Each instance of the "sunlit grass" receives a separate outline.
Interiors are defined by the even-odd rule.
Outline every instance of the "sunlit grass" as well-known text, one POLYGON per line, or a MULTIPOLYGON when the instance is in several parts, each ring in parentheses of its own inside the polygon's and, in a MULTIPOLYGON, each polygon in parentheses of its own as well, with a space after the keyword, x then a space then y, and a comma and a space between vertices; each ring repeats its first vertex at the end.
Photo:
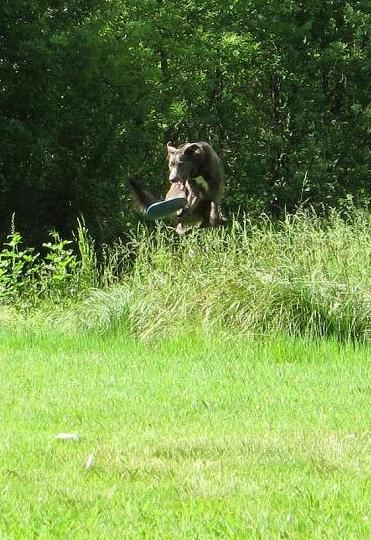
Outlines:
POLYGON ((279 337, 269 341, 238 338, 208 340, 189 333, 187 337, 142 344, 118 332, 102 338, 94 334, 65 337, 58 335, 3 333, 0 345, 0 375, 2 383, 0 472, 2 488, 0 538, 69 538, 73 539, 122 538, 218 538, 305 539, 344 538, 365 539, 370 537, 371 406, 369 348, 279 337), (56 440, 54 435, 61 432, 79 433, 79 442, 56 440), (93 455, 93 465, 87 469, 86 462, 93 455))
POLYGON ((130 246, 112 248, 106 262, 104 278, 100 289, 91 291, 79 305, 62 316, 62 326, 103 332, 122 327, 145 339, 186 331, 190 327, 197 327, 207 335, 237 333, 247 335, 258 335, 280 333, 312 337, 331 336, 343 341, 352 340, 369 341, 371 336, 371 229, 369 217, 366 213, 355 214, 350 221, 343 221, 336 212, 325 221, 307 213, 289 217, 278 225, 264 219, 255 224, 246 219, 235 221, 226 230, 210 231, 199 230, 184 238, 175 239, 172 231, 160 226, 150 234, 144 227, 137 232, 130 246), (122 261, 131 259, 130 265, 122 265, 122 261))
POLYGON ((42 264, 29 281, 23 282, 21 272, 14 284, 8 271, 3 277, 4 296, 0 311, 0 328, 22 328, 29 333, 32 328, 58 329, 68 334, 75 331, 109 333, 115 330, 124 331, 147 340, 186 332, 189 327, 208 336, 238 334, 246 336, 274 335, 278 333, 311 338, 329 337, 344 341, 370 342, 371 337, 371 222, 369 213, 355 210, 347 216, 334 212, 324 220, 309 212, 297 214, 275 223, 264 217, 255 222, 243 216, 233 219, 227 228, 220 230, 195 230, 187 237, 177 238, 173 230, 160 223, 149 230, 144 226, 139 226, 131 241, 104 248, 98 261, 86 229, 80 224, 78 239, 80 260, 74 259, 68 249, 55 267, 57 286, 54 272, 46 280, 42 264), (59 283, 66 260, 71 261, 72 271, 59 283))

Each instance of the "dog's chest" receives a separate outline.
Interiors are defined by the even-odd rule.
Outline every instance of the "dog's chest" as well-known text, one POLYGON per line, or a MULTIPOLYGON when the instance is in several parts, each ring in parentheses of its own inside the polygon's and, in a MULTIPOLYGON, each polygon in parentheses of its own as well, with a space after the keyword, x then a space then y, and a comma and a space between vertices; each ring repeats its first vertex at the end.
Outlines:
POLYGON ((201 176, 196 176, 198 177, 192 178, 192 182, 194 182, 198 188, 199 188, 205 193, 209 191, 209 186, 206 180, 201 176))

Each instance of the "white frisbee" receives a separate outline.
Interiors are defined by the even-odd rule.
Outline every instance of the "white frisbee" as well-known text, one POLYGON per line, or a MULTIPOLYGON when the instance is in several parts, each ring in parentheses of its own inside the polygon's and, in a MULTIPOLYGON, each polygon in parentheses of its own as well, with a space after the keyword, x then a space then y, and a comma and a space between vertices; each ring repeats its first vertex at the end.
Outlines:
POLYGON ((177 197, 153 203, 144 211, 144 214, 148 219, 153 220, 162 219, 168 217, 177 211, 185 207, 187 203, 186 197, 177 197))

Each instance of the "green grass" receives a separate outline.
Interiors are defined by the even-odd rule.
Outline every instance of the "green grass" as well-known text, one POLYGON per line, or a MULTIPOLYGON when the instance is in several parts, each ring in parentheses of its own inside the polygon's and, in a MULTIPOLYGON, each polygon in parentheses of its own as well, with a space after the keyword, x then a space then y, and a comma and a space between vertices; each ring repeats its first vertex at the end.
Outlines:
POLYGON ((144 339, 181 333, 191 324, 205 334, 214 336, 237 331, 246 336, 280 333, 315 338, 326 336, 342 340, 371 341, 371 220, 369 214, 356 212, 347 222, 335 213, 325 221, 309 213, 288 216, 285 221, 273 224, 266 218, 255 224, 246 218, 239 221, 233 221, 230 228, 214 231, 196 231, 185 238, 174 239, 174 233, 160 225, 151 234, 140 228, 131 245, 112 248, 104 269, 104 277, 101 289, 88 291, 79 305, 61 317, 59 326, 104 332, 121 327, 144 339), (130 257, 130 266, 124 264, 130 257))
POLYGON ((274 223, 265 217, 252 221, 246 216, 232 220, 228 228, 216 230, 194 230, 190 235, 180 238, 174 236, 174 231, 159 222, 150 230, 142 225, 137 228, 130 242, 103 248, 98 264, 93 243, 84 227, 80 224, 78 240, 79 261, 74 257, 64 240, 51 245, 52 256, 30 267, 28 254, 17 246, 0 253, 0 328, 40 327, 59 330, 68 334, 74 331, 109 333, 118 329, 146 340, 182 333, 190 326, 208 337, 235 332, 245 336, 273 335, 278 333, 311 338, 329 337, 344 341, 371 342, 371 213, 354 209, 347 214, 333 211, 325 220, 310 212, 301 212, 274 223))
POLYGON ((220 231, 196 231, 180 240, 161 224, 151 232, 141 226, 129 245, 119 244, 104 251, 102 267, 98 268, 93 245, 82 227, 79 232, 80 263, 60 242, 53 269, 41 262, 23 282, 25 255, 16 247, 3 253, 3 272, 0 278, 0 375, 2 395, 0 402, 0 539, 212 539, 371 539, 371 368, 370 364, 371 314, 371 218, 366 212, 355 212, 344 220, 335 212, 325 221, 309 213, 299 213, 275 224, 264 218, 254 223, 245 218, 220 231), (78 433, 79 441, 55 439, 60 432, 78 433), (61 272, 71 259, 70 272, 61 272), (14 260, 21 270, 14 275, 14 260), (85 467, 92 455, 93 466, 85 467))
POLYGON ((236 338, 220 341, 186 337, 143 344, 118 334, 64 337, 3 332, 0 344, 1 415, 0 498, 0 538, 18 539, 197 539, 365 539, 371 536, 370 428, 371 424, 370 347, 342 345, 334 341, 313 342, 285 337, 266 340, 236 338), (56 440, 52 436, 60 432, 74 432, 82 436, 78 442, 56 440), (92 468, 84 468, 89 455, 95 455, 92 468))

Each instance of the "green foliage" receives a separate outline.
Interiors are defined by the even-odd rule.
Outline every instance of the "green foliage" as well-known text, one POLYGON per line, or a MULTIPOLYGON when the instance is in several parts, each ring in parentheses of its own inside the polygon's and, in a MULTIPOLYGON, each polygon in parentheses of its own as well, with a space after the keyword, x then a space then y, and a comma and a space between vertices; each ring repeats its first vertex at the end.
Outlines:
POLYGON ((47 250, 44 260, 44 271, 48 272, 50 276, 50 280, 54 287, 59 288, 72 277, 78 265, 76 258, 71 249, 66 248, 73 242, 65 240, 62 240, 56 231, 52 231, 50 235, 53 241, 42 244, 47 250))
POLYGON ((50 241, 43 244, 43 255, 35 252, 34 248, 22 247, 22 235, 15 230, 13 222, 11 232, 8 236, 8 241, 4 243, 4 247, 0 252, 0 304, 15 305, 23 309, 38 305, 41 300, 50 299, 54 302, 62 301, 74 297, 88 287, 93 286, 96 267, 96 262, 91 250, 91 242, 86 230, 80 222, 78 229, 78 245, 80 253, 79 259, 71 247, 72 241, 62 240, 56 231, 50 231, 50 241))
POLYGON ((35 274, 37 271, 37 261, 39 254, 35 254, 33 248, 29 248, 21 249, 21 243, 22 239, 20 234, 14 231, 8 236, 8 240, 5 244, 5 248, 0 253, 0 299, 1 303, 13 303, 17 297, 30 290, 34 281, 35 274))
POLYGON ((371 53, 370 45, 371 7, 365 0, 343 2, 339 0, 270 2, 234 0, 227 4, 210 0, 174 3, 167 0, 63 2, 4 0, 0 7, 2 58, 0 65, 0 138, 2 142, 0 161, 0 224, 4 232, 14 211, 28 243, 41 246, 51 228, 59 231, 63 238, 70 237, 81 214, 98 245, 120 237, 125 242, 136 220, 126 186, 127 174, 141 173, 145 182, 160 196, 166 183, 164 143, 171 139, 175 144, 190 140, 209 140, 225 160, 228 186, 226 204, 229 210, 242 209, 251 213, 292 211, 309 204, 320 208, 339 205, 350 193, 358 206, 370 198, 371 151, 369 142, 371 53))

